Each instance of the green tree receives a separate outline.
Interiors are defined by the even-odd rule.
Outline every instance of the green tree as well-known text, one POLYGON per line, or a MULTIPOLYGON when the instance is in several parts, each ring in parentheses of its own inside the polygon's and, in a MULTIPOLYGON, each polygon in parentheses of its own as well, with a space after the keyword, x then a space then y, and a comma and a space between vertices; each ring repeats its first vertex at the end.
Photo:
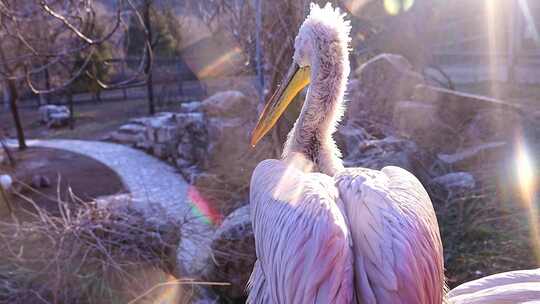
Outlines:
MULTIPOLYGON (((146 41, 150 41, 150 48, 144 48, 146 57, 150 59, 147 63, 145 69, 145 73, 147 77, 147 91, 149 112, 152 116, 155 112, 152 71, 152 60, 156 57, 166 59, 170 59, 178 56, 180 52, 180 37, 179 33, 180 25, 176 16, 172 13, 173 9, 162 6, 158 6, 153 0, 144 0, 141 6, 142 16, 144 25, 134 16, 131 18, 125 41, 125 48, 128 58, 136 56, 140 53, 141 46, 145 45, 146 41)), ((128 65, 134 67, 132 62, 128 60, 128 65)))
MULTIPOLYGON (((152 49, 154 57, 168 59, 176 57, 180 55, 181 45, 181 40, 180 31, 181 25, 178 19, 171 10, 165 9, 158 9, 154 4, 149 7, 149 18, 151 22, 152 42, 152 49)), ((128 57, 140 56, 145 40, 145 31, 141 24, 133 17, 130 21, 125 42, 125 49, 128 57)))
MULTIPOLYGON (((113 53, 110 44, 100 44, 96 49, 91 56, 90 61, 85 69, 93 76, 89 76, 86 72, 73 83, 72 91, 77 92, 92 92, 99 101, 102 88, 99 84, 96 78, 102 81, 109 81, 114 73, 115 71, 112 65, 106 63, 113 57, 113 53)), ((89 36, 100 36, 104 34, 104 29, 95 23, 94 25, 85 28, 84 33, 89 36)), ((74 55, 74 64, 72 70, 76 71, 80 69, 86 60, 86 55, 81 53, 74 55)))

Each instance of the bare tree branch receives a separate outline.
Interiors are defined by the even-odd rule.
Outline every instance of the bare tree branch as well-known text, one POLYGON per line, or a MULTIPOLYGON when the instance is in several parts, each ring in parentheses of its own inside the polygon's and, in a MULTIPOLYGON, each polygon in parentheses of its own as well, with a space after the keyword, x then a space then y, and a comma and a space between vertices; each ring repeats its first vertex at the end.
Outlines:
POLYGON ((45 1, 41 1, 40 3, 44 10, 52 16, 59 20, 78 37, 87 43, 91 45, 99 44, 107 40, 115 33, 118 28, 120 24, 120 9, 117 10, 116 15, 116 20, 115 24, 109 33, 99 39, 92 39, 88 37, 79 30, 72 24, 63 16, 50 8, 45 1))
POLYGON ((36 88, 31 79, 31 75, 34 72, 28 71, 25 73, 26 77, 25 78, 27 84, 34 94, 47 94, 63 90, 69 86, 79 78, 85 71, 93 56, 96 49, 95 47, 92 47, 84 62, 76 73, 69 79, 63 84, 52 89, 47 90, 43 90, 36 88))

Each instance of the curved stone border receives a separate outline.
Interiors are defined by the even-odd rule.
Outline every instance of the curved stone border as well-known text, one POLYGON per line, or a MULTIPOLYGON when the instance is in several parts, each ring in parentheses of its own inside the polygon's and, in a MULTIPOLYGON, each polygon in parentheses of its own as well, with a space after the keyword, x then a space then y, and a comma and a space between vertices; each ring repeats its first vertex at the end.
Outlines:
MULTIPOLYGON (((193 259, 208 251, 210 238, 215 228, 196 216, 192 211, 193 207, 187 195, 189 186, 181 175, 171 166, 141 151, 117 144, 95 141, 69 140, 28 140, 27 144, 31 146, 60 149, 88 156, 102 163, 117 173, 132 196, 133 207, 141 211, 150 219, 159 222, 159 217, 164 215, 155 212, 151 205, 156 205, 166 212, 166 216, 178 222, 181 228, 181 241, 178 252, 179 271, 184 275, 195 276, 202 265, 195 266, 193 259)), ((16 147, 16 142, 9 140, 8 145, 16 147)))

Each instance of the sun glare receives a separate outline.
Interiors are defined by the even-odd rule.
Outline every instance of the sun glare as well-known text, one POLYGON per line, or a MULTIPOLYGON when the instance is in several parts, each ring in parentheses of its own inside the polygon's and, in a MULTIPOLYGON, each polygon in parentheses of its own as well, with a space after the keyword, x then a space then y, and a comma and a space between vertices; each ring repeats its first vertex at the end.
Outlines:
POLYGON ((232 58, 241 54, 241 49, 237 47, 236 47, 231 50, 225 53, 221 56, 217 58, 210 64, 199 71, 198 75, 200 78, 204 78, 208 77, 213 76, 219 71, 223 70, 223 68, 227 66, 227 62, 232 60, 232 58))
POLYGON ((536 179, 533 160, 531 158, 523 142, 518 143, 518 148, 516 158, 516 166, 519 188, 522 202, 527 211, 530 229, 531 241, 531 245, 533 248, 537 263, 540 265, 540 232, 538 208, 536 204, 536 179))
POLYGON ((408 10, 413 6, 414 2, 414 0, 384 0, 384 8, 386 12, 390 15, 397 15, 401 12, 407 11, 408 10))
POLYGON ((518 148, 517 159, 516 158, 517 168, 517 173, 520 189, 521 194, 523 198, 530 198, 534 197, 534 189, 535 179, 533 167, 530 157, 525 147, 521 144, 518 148))

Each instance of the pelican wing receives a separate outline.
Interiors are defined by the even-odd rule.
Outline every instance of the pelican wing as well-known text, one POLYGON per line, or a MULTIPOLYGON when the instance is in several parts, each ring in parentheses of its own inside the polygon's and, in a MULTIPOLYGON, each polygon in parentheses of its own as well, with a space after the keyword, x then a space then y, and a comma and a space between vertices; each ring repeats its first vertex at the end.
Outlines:
POLYGON ((351 303, 353 296, 353 259, 350 239, 343 215, 336 203, 337 192, 332 178, 316 173, 304 173, 278 160, 267 160, 260 163, 254 171, 251 182, 250 198, 251 216, 256 245, 257 261, 250 280, 251 288, 248 303, 351 303))
POLYGON ((455 288, 448 293, 448 299, 451 304, 477 304, 524 303, 534 303, 534 301, 540 302, 540 268, 537 269, 512 271, 496 274, 465 283, 455 288))
POLYGON ((355 281, 357 295, 368 303, 442 303, 444 291, 444 272, 442 246, 434 210, 428 195, 419 181, 407 171, 396 167, 385 167, 380 171, 356 168, 346 169, 335 177, 341 198, 344 204, 354 245, 355 265, 355 281))

